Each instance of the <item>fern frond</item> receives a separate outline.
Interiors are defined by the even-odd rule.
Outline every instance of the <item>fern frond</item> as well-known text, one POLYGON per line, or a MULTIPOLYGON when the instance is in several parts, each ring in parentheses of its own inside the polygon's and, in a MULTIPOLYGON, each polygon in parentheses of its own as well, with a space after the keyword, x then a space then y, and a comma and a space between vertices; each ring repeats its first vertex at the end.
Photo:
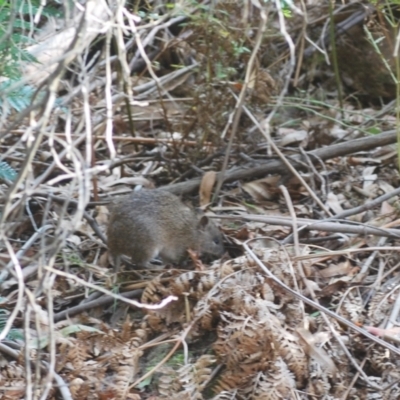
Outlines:
MULTIPOLYGON (((32 86, 27 85, 21 86, 16 84, 17 82, 11 79, 0 83, 0 93, 4 94, 0 99, 0 114, 8 115, 10 108, 18 112, 22 111, 24 108, 28 107, 30 103, 35 90, 32 86), (12 85, 15 85, 13 88, 12 85)), ((0 68, 1 71, 1 65, 0 68)))
POLYGON ((11 182, 15 180, 17 176, 17 173, 7 162, 3 161, 4 162, 0 162, 0 179, 11 181, 11 182))

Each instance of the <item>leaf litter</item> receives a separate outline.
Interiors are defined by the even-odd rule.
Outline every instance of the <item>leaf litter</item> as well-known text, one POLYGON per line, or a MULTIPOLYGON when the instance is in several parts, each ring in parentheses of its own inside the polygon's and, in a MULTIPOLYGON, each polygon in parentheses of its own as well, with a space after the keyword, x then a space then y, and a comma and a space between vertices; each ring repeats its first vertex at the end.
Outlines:
MULTIPOLYGON (((1 349, 0 380, 4 399, 25 398, 28 377, 43 398, 104 399, 399 399, 398 269, 399 265, 398 194, 373 203, 400 186, 395 148, 389 143, 325 158, 313 157, 309 151, 344 142, 351 144, 370 130, 384 131, 396 128, 394 108, 381 115, 378 107, 362 106, 349 99, 339 108, 337 89, 323 63, 317 67, 327 99, 318 98, 320 87, 308 73, 309 56, 300 67, 299 88, 311 87, 303 92, 291 89, 280 104, 277 96, 287 78, 278 72, 285 66, 284 43, 275 20, 257 55, 259 62, 250 72, 245 105, 260 122, 275 108, 273 138, 287 160, 296 163, 293 177, 282 163, 272 172, 243 176, 249 170, 279 160, 247 116, 240 117, 236 133, 230 124, 256 38, 254 33, 232 28, 232 21, 243 21, 255 26, 260 22, 258 4, 252 4, 253 14, 246 15, 240 5, 221 1, 210 20, 201 8, 184 5, 191 21, 168 26, 175 16, 166 7, 157 29, 150 15, 136 21, 143 42, 153 40, 153 50, 159 50, 148 67, 140 50, 127 41, 127 61, 136 59, 130 76, 119 76, 130 88, 125 92, 114 76, 110 92, 105 65, 111 60, 103 55, 93 61, 95 68, 87 72, 87 80, 98 85, 85 97, 85 85, 65 75, 61 82, 72 94, 58 91, 62 107, 53 109, 49 121, 36 114, 45 135, 11 200, 8 196, 13 184, 4 180, 1 186, 4 217, 2 222, 0 334, 4 336, 1 349), (148 188, 163 186, 183 196, 186 202, 203 207, 218 222, 225 237, 226 255, 210 263, 191 251, 187 264, 138 270, 126 263, 116 279, 105 244, 99 234, 107 229, 107 205, 113 197, 130 192, 136 185, 148 188), (106 118, 109 98, 114 118, 111 126, 106 118), (139 308, 132 299, 150 307, 165 302, 161 309, 139 308), (366 229, 355 234, 344 229, 345 224, 366 229), (87 116, 93 126, 89 134, 81 126, 87 116), (321 222, 337 230, 321 229, 316 222, 321 222), (347 217, 339 216, 352 208, 356 211, 347 217), (109 142, 111 130, 116 158, 109 142), (217 188, 223 170, 225 183, 217 188), (274 218, 267 225, 262 217, 274 218), (86 164, 89 149, 92 163, 86 164), (368 234, 368 227, 380 229, 368 234)), ((2 122, 4 161, 8 171, 24 172, 25 147, 31 131, 29 121, 15 113, 20 129, 12 131, 2 122)), ((359 90, 366 104, 375 100, 360 74, 348 91, 359 90)), ((307 28, 312 40, 327 41, 318 22, 311 22, 307 28)), ((55 70, 54 66, 38 74, 37 65, 28 66, 32 85, 55 70)), ((373 80, 381 96, 391 96, 392 86, 373 80)), ((328 21, 328 9, 307 2, 310 15, 317 11, 328 21)), ((299 15, 285 21, 290 35, 296 35, 299 15)), ((57 43, 68 46, 69 31, 56 33, 57 43)), ((124 28, 134 35, 128 8, 121 8, 127 17, 124 28)), ((345 57, 349 51, 338 35, 339 57, 345 57)), ((86 71, 78 56, 72 64, 77 71, 86 71)), ((370 57, 377 71, 384 71, 379 58, 370 57)), ((95 25, 109 15, 99 8, 95 25)), ((347 19, 359 12, 347 5, 347 19)), ((346 65, 347 84, 355 73, 346 65)), ((375 24, 382 9, 375 9, 375 24)), ((89 45, 93 31, 85 37, 89 45)))

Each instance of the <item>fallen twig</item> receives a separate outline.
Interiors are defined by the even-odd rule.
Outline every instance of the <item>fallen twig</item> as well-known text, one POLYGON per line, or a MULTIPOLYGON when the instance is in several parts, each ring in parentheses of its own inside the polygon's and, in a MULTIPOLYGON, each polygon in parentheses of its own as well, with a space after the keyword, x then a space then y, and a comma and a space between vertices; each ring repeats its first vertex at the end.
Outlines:
MULTIPOLYGON (((326 160, 341 156, 345 156, 357 152, 364 151, 368 151, 377 147, 396 143, 397 139, 397 134, 395 130, 391 130, 381 134, 357 139, 329 146, 311 151, 307 153, 311 160, 317 159, 326 160)), ((232 168, 225 173, 224 183, 242 179, 255 179, 263 177, 267 174, 278 173, 280 174, 289 173, 283 162, 279 160, 274 160, 252 168, 232 168)), ((175 194, 181 194, 190 193, 198 189, 202 178, 197 178, 188 181, 166 186, 165 189, 170 191, 175 194)), ((301 154, 288 158, 296 169, 302 169, 305 167, 299 161, 303 160, 301 154)))
MULTIPOLYGON (((332 232, 337 232, 349 234, 368 235, 372 235, 388 237, 400 238, 400 229, 391 229, 381 228, 354 222, 356 226, 349 223, 329 222, 310 219, 298 218, 297 220, 298 230, 312 230, 332 232)), ((249 221, 263 222, 267 224, 274 225, 292 226, 293 224, 291 217, 277 217, 256 215, 248 214, 250 215, 226 216, 218 216, 218 218, 225 219, 235 219, 249 221)))

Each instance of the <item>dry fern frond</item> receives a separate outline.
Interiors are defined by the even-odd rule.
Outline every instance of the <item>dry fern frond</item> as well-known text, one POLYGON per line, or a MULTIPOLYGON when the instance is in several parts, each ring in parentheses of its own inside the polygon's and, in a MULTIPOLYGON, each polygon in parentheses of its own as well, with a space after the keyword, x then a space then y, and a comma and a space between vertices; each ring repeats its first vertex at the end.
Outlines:
MULTIPOLYGON (((373 369, 375 375, 381 375, 385 380, 391 377, 397 381, 400 377, 399 371, 400 363, 395 361, 397 359, 391 359, 391 355, 389 351, 384 350, 380 347, 372 347, 369 351, 368 357, 370 364, 373 369)), ((393 379, 388 379, 391 381, 393 379)))
POLYGON ((72 365, 76 371, 80 371, 82 368, 86 360, 90 358, 86 344, 82 341, 77 341, 76 345, 74 347, 70 347, 68 353, 67 359, 72 365))
MULTIPOLYGON (((303 310, 301 306, 297 300, 291 299, 291 301, 286 302, 282 308, 282 314, 284 314, 283 319, 286 325, 293 330, 302 325, 304 320, 305 314, 304 316, 303 310)), ((280 315, 278 318, 281 319, 280 315)))
POLYGON ((276 276, 280 280, 288 286, 293 287, 293 283, 295 278, 293 275, 293 270, 291 267, 291 262, 288 258, 288 254, 291 246, 286 246, 284 250, 280 248, 276 249, 257 249, 257 253, 270 270, 272 274, 276 276))
POLYGON ((155 332, 164 332, 167 328, 169 326, 174 323, 184 324, 186 320, 185 304, 182 298, 179 300, 168 304, 160 310, 151 310, 147 311, 147 322, 151 329, 155 332))
POLYGON ((219 271, 221 278, 223 278, 230 275, 234 273, 235 270, 233 265, 232 264, 236 263, 237 259, 233 260, 229 260, 225 262, 221 265, 219 267, 219 271))
POLYGON ((80 343, 80 346, 84 347, 82 350, 83 354, 88 352, 96 355, 104 353, 111 350, 115 347, 116 338, 112 335, 112 331, 108 334, 94 333, 82 331, 76 334, 77 338, 80 343))
POLYGON ((358 324, 362 324, 364 320, 364 314, 363 316, 364 307, 362 301, 361 296, 355 296, 351 291, 344 299, 341 307, 337 312, 354 323, 358 324))
POLYGON ((189 396, 188 398, 195 400, 203 400, 202 392, 204 390, 205 386, 209 380, 211 374, 211 370, 210 365, 214 364, 215 360, 209 355, 203 355, 193 364, 188 364, 179 369, 179 379, 184 389, 181 393, 189 396))
POLYGON ((195 286, 197 286, 194 281, 198 279, 197 274, 193 271, 188 271, 190 272, 183 273, 179 275, 176 279, 171 280, 171 282, 170 286, 172 293, 170 294, 178 295, 176 296, 182 295, 185 293, 193 294, 195 290, 195 286))
POLYGON ((117 398, 122 400, 126 398, 128 392, 129 386, 137 375, 139 367, 139 358, 143 355, 143 351, 136 348, 138 343, 136 336, 130 341, 120 348, 120 352, 118 356, 113 358, 118 360, 119 364, 116 368, 115 386, 115 390, 117 394, 117 398))
POLYGON ((323 371, 320 365, 315 361, 311 359, 309 363, 310 373, 307 387, 306 391, 312 396, 324 397, 329 395, 331 389, 331 385, 329 381, 329 378, 325 371, 323 371))
POLYGON ((202 296, 214 287, 220 278, 220 274, 217 274, 215 270, 210 270, 212 271, 206 271, 209 273, 203 274, 201 275, 198 286, 198 293, 200 297, 202 296))
POLYGON ((139 369, 139 361, 144 352, 137 348, 142 345, 147 336, 146 330, 138 329, 131 335, 132 337, 125 343, 116 347, 113 352, 113 363, 111 367, 116 373, 114 380, 115 384, 113 388, 117 399, 127 399, 129 386, 137 376, 139 369))
MULTIPOLYGON (((267 301, 274 302, 275 297, 274 292, 271 286, 266 282, 264 282, 260 287, 260 294, 262 298, 263 299, 267 301)), ((298 314, 298 310, 297 308, 297 312, 298 314)))
POLYGON ((307 357, 299 341, 298 337, 290 333, 286 330, 281 329, 276 339, 280 344, 279 350, 279 354, 286 363, 287 363, 289 370, 293 372, 299 385, 302 386, 308 378, 308 362, 307 357))
POLYGON ((159 312, 152 311, 147 313, 148 314, 145 319, 150 329, 154 331, 155 332, 161 332, 165 330, 165 322, 163 316, 158 313, 159 312))
POLYGON ((23 365, 18 363, 15 361, 8 362, 3 358, 1 359, 0 378, 0 383, 2 396, 1 398, 6 400, 10 400, 23 398, 26 389, 25 372, 23 365))
POLYGON ((22 364, 16 362, 16 361, 12 361, 5 364, 7 365, 2 365, 1 373, 0 378, 0 382, 2 382, 2 380, 15 379, 21 379, 25 377, 25 369, 24 369, 22 364))
POLYGON ((211 305, 209 301, 201 300, 196 305, 193 311, 194 313, 195 318, 199 318, 198 323, 199 327, 207 331, 211 330, 213 326, 214 314, 212 310, 210 309, 211 305))
POLYGON ((389 314, 393 304, 394 300, 392 297, 394 294, 388 297, 387 293, 379 291, 379 292, 375 293, 369 302, 369 306, 367 316, 369 320, 369 324, 375 326, 379 326, 382 322, 382 321, 386 319, 389 314))
POLYGON ((261 372, 256 375, 253 379, 253 384, 247 386, 246 390, 242 392, 246 398, 253 400, 278 400, 290 398, 290 393, 296 389, 296 383, 293 374, 289 371, 285 362, 279 357, 275 362, 270 364, 267 370, 269 374, 265 374, 261 372))
POLYGON ((177 371, 173 368, 167 365, 163 365, 159 370, 160 375, 157 382, 158 391, 163 397, 167 399, 172 398, 174 394, 178 393, 182 389, 181 384, 179 381, 179 376, 177 371))
POLYGON ((3 387, 2 390, 2 400, 11 400, 20 399, 24 397, 26 384, 25 382, 15 382, 11 381, 7 383, 9 383, 10 389, 7 389, 7 387, 3 387))
POLYGON ((283 398, 288 397, 291 390, 296 389, 296 384, 293 373, 289 371, 288 366, 281 358, 278 358, 273 365, 270 365, 270 369, 268 371, 268 382, 272 383, 274 390, 280 394, 283 398))
POLYGON ((137 366, 129 365, 120 365, 117 370, 117 373, 115 377, 115 385, 116 399, 123 400, 127 398, 127 394, 129 389, 129 385, 133 380, 136 375, 137 371, 137 366))
POLYGON ((260 274, 254 272, 256 271, 248 270, 241 270, 223 280, 221 284, 221 290, 225 291, 227 290, 240 289, 248 293, 252 293, 255 288, 261 287, 265 282, 265 278, 260 274))
POLYGON ((123 343, 129 340, 131 333, 131 329, 133 324, 130 318, 129 313, 128 315, 121 327, 120 335, 119 336, 123 343))
POLYGON ((185 393, 181 393, 179 394, 175 394, 171 397, 172 396, 160 396, 152 398, 151 400, 187 400, 191 400, 190 395, 185 393))
POLYGON ((150 281, 149 281, 144 290, 141 299, 142 303, 149 304, 154 304, 159 302, 170 294, 170 290, 166 286, 161 280, 161 276, 157 276, 157 277, 150 281))
MULTIPOLYGON (((163 308, 158 310, 147 310, 146 322, 151 329, 156 332, 160 332, 165 331, 166 327, 174 322, 178 322, 182 324, 185 322, 185 306, 183 301, 179 300, 168 304, 163 308)), ((146 287, 142 296, 142 302, 146 304, 152 304, 160 302, 161 300, 169 295, 173 294, 171 289, 167 287, 167 282, 161 282, 161 277, 159 276, 151 281, 146 287)))
POLYGON ((136 348, 140 346, 147 340, 148 336, 148 331, 145 329, 139 329, 141 328, 134 330, 133 335, 131 332, 131 336, 129 341, 131 348, 136 348))
POLYGON ((210 400, 236 400, 237 398, 237 391, 235 390, 231 391, 224 391, 220 392, 217 396, 214 397, 210 400))
POLYGON ((78 377, 72 380, 70 384, 70 391, 72 396, 74 400, 77 399, 87 399, 89 395, 90 389, 89 385, 82 379, 78 377))
POLYGON ((251 379, 247 376, 243 375, 242 371, 236 370, 235 371, 231 370, 226 370, 218 377, 218 381, 214 388, 214 392, 221 393, 237 393, 243 380, 249 381, 251 379))
POLYGON ((220 315, 222 320, 218 328, 218 339, 213 346, 216 354, 225 365, 230 369, 240 368, 242 363, 258 364, 260 368, 264 368, 266 360, 270 360, 275 358, 275 354, 274 337, 271 331, 270 326, 266 320, 262 321, 257 321, 252 318, 248 318, 230 313, 226 312, 220 315))

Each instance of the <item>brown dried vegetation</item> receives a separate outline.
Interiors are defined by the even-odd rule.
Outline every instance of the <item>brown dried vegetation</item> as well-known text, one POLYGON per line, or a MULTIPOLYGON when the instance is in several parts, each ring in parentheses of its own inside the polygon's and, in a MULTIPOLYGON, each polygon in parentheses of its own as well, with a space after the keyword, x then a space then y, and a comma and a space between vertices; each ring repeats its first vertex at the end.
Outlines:
POLYGON ((26 79, 34 88, 43 84, 48 93, 31 113, 1 113, 0 127, 3 158, 19 174, 14 182, 1 177, 0 269, 0 398, 87 399, 219 399, 400 399, 398 330, 399 274, 399 178, 393 132, 371 137, 368 133, 393 129, 398 122, 391 104, 379 109, 370 106, 395 97, 398 84, 393 53, 397 45, 396 7, 342 1, 330 11, 327 2, 294 2, 297 8, 283 12, 270 2, 263 9, 260 2, 179 2, 179 10, 157 1, 116 4, 108 10, 106 4, 91 0, 84 4, 89 17, 78 23, 83 15, 78 7, 61 30, 50 29, 50 42, 37 41, 50 52, 29 48, 42 64, 21 64, 26 79), (108 220, 105 203, 139 185, 149 188, 164 186, 215 216, 225 236, 227 251, 223 258, 210 263, 191 251, 188 264, 139 271, 127 263, 116 278, 109 260, 104 234, 108 220), (52 103, 52 92, 60 103, 52 103), (72 42, 71 29, 78 40, 72 42))

